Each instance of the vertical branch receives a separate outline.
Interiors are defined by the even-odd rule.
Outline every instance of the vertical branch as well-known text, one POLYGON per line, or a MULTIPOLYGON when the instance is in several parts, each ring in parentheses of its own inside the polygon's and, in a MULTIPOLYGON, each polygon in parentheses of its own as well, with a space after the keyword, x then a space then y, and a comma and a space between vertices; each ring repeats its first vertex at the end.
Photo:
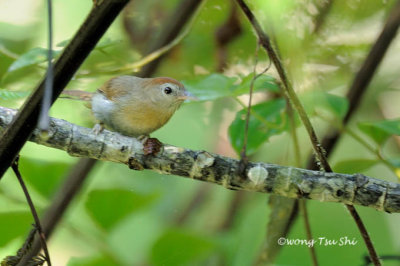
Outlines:
POLYGON ((47 53, 48 68, 45 82, 45 86, 42 104, 40 112, 38 128, 43 131, 47 131, 49 126, 49 110, 51 105, 51 101, 53 89, 53 67, 52 63, 53 51, 53 41, 52 6, 52 0, 47 0, 48 20, 48 55, 47 53))
POLYGON ((321 167, 327 171, 332 171, 327 161, 322 147, 319 142, 315 132, 312 126, 310 121, 307 116, 305 110, 293 89, 291 84, 288 79, 286 73, 280 60, 274 50, 272 46, 269 38, 262 29, 260 25, 254 15, 248 7, 243 0, 237 0, 237 2, 243 11, 255 30, 261 44, 267 52, 278 73, 283 85, 284 92, 290 100, 292 104, 296 110, 299 114, 300 118, 306 129, 310 138, 317 160, 321 163, 321 167))
MULTIPOLYGON (((66 176, 64 184, 60 186, 59 190, 56 192, 55 196, 52 201, 52 203, 46 211, 42 218, 43 230, 44 234, 49 238, 53 232, 55 228, 58 224, 72 201, 79 192, 85 180, 97 161, 93 159, 88 158, 84 158, 79 160, 77 164, 73 168, 67 176, 66 176)), ((40 241, 36 236, 30 250, 26 255, 26 261, 28 261, 33 257, 37 255, 40 250, 40 241)))
MULTIPOLYGON (((313 239, 309 219, 306 202, 304 199, 300 199, 302 200, 299 200, 300 209, 303 214, 304 221, 307 238, 308 240, 312 240, 313 239)), ((309 247, 310 254, 313 265, 316 266, 318 265, 318 262, 314 246, 312 245, 313 246, 309 247)))
MULTIPOLYGON (((255 55, 255 59, 253 73, 253 77, 250 84, 249 93, 249 97, 248 104, 246 112, 245 123, 243 142, 243 146, 240 153, 241 162, 242 164, 246 165, 248 161, 247 154, 246 154, 248 138, 248 132, 251 109, 254 85, 255 81, 266 72, 267 72, 271 65, 271 60, 268 66, 261 72, 257 74, 256 67, 257 69, 258 59, 259 43, 257 43, 257 45, 255 55)), ((240 170, 240 171, 244 170, 243 165, 242 166, 240 170)))
POLYGON ((249 93, 249 97, 246 114, 245 121, 244 135, 243 140, 243 145, 240 154, 241 161, 242 161, 246 164, 248 160, 246 153, 247 148, 248 134, 249 122, 252 103, 252 102, 254 83, 257 77, 258 76, 256 71, 258 60, 259 43, 257 43, 255 54, 255 59, 253 71, 253 77, 250 84, 249 93))
MULTIPOLYGON (((289 99, 286 99, 287 103, 287 112, 289 117, 291 134, 294 147, 295 158, 297 167, 301 167, 301 159, 300 150, 296 128, 295 119, 293 109, 290 104, 289 99)), ((310 224, 306 201, 303 199, 299 200, 293 200, 298 202, 298 204, 303 215, 304 223, 306 234, 308 241, 313 239, 311 228, 311 224, 310 224)), ((309 249, 312 262, 314 266, 318 266, 318 261, 315 249, 315 246, 310 246, 309 249)), ((292 224, 292 221, 289 221, 288 224, 292 224)), ((294 219, 293 215, 290 217, 294 219)), ((289 225, 287 229, 290 229, 289 225)))
MULTIPOLYGON (((328 162, 323 149, 308 118, 302 105, 291 85, 287 77, 282 64, 280 60, 272 47, 269 37, 265 34, 255 17, 243 0, 237 0, 237 2, 254 28, 262 46, 264 47, 275 66, 283 83, 284 92, 290 100, 296 110, 299 114, 300 118, 306 129, 311 141, 317 159, 323 169, 328 172, 333 172, 328 162)), ((346 206, 356 223, 366 245, 371 258, 375 265, 381 265, 374 247, 366 229, 358 214, 353 206, 347 205, 346 206)))
MULTIPOLYGON (((32 215, 34 219, 36 228, 38 233, 42 248, 43 248, 45 254, 45 258, 49 266, 51 266, 50 256, 48 250, 45 238, 45 234, 42 229, 38 215, 35 208, 32 200, 25 184, 19 171, 19 167, 18 162, 19 159, 18 156, 14 162, 13 161, 12 168, 23 190, 24 194, 26 198, 31 211, 32 215)), ((25 260, 23 256, 18 264, 21 265, 27 265, 27 264, 29 260, 25 260)))

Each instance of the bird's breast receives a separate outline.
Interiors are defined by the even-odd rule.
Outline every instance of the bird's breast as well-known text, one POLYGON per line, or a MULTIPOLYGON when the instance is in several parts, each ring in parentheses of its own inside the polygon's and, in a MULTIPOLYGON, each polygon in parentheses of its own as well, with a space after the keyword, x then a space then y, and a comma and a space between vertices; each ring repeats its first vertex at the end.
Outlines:
POLYGON ((119 122, 118 123, 120 128, 116 130, 126 135, 134 136, 147 135, 163 126, 171 117, 173 113, 166 111, 161 109, 156 106, 143 105, 139 104, 132 104, 134 105, 125 106, 119 109, 115 114, 118 118, 119 122))

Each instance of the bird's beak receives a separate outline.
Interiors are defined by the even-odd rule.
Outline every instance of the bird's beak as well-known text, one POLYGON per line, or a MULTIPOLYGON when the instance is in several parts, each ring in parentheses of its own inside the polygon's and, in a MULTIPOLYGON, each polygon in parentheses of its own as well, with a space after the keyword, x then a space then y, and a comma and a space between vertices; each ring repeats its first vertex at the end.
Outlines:
POLYGON ((198 98, 188 91, 185 90, 184 94, 183 96, 179 96, 179 99, 183 100, 187 100, 194 101, 198 100, 198 98))

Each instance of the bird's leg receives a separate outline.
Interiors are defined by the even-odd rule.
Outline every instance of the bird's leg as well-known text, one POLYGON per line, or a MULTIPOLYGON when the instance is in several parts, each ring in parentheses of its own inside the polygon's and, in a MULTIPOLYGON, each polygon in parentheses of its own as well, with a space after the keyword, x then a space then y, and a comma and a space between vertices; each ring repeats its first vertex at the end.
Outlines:
POLYGON ((142 135, 138 137, 138 139, 143 145, 143 149, 144 155, 154 155, 161 151, 162 146, 162 143, 156 138, 150 138, 150 136, 148 135, 142 135))
POLYGON ((144 145, 146 142, 150 137, 148 134, 144 134, 146 135, 141 135, 136 138, 144 145))
POLYGON ((104 124, 101 122, 100 122, 96 124, 95 125, 92 129, 92 131, 95 135, 99 135, 104 129, 104 124))

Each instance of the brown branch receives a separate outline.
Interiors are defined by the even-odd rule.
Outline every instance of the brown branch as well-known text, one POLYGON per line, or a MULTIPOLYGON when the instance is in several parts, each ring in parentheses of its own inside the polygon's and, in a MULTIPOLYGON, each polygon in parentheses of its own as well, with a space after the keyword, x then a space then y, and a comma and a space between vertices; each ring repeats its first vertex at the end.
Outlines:
MULTIPOLYGON (((261 44, 265 49, 276 68, 284 86, 284 91, 291 101, 294 107, 299 114, 300 118, 304 125, 311 140, 312 145, 318 161, 323 169, 328 172, 333 172, 328 162, 324 151, 306 114, 302 105, 294 91, 287 77, 281 62, 274 50, 268 37, 263 30, 255 17, 243 0, 236 0, 249 20, 254 29, 255 30, 261 44)), ((371 258, 375 265, 381 265, 374 247, 366 229, 354 207, 347 204, 346 206, 356 223, 366 245, 371 258)))
MULTIPOLYGON (((51 103, 55 101, 67 84, 84 60, 89 54, 122 9, 129 0, 109 0, 96 4, 83 24, 54 65, 54 80, 52 98, 51 103)), ((37 124, 41 103, 43 98, 45 77, 22 107, 14 120, 3 133, 0 138, 0 178, 1 178, 33 131, 37 124)))
POLYGON ((244 2, 243 0, 236 0, 250 22, 254 29, 258 37, 259 41, 261 45, 267 52, 270 59, 274 65, 283 84, 282 88, 284 89, 284 92, 290 100, 295 109, 298 113, 306 129, 311 140, 312 145, 316 156, 322 168, 326 171, 331 172, 332 171, 326 158, 322 147, 319 143, 318 139, 309 119, 306 114, 304 108, 301 103, 294 91, 281 62, 277 54, 274 50, 271 44, 269 36, 263 31, 259 23, 252 12, 244 2))
MULTIPOLYGON (((49 238, 58 224, 72 201, 81 189, 84 182, 97 161, 93 159, 87 158, 83 158, 75 165, 70 173, 66 176, 64 184, 60 187, 52 201, 52 203, 45 213, 42 218, 43 230, 44 234, 49 238)), ((33 257, 37 255, 40 250, 41 245, 39 239, 35 237, 30 251, 26 254, 27 262, 33 257)))
MULTIPOLYGON (((17 157, 15 161, 12 164, 12 168, 23 190, 24 194, 26 198, 35 222, 35 227, 36 227, 40 242, 42 248, 43 248, 45 255, 45 259, 47 262, 48 266, 51 266, 51 264, 49 252, 47 247, 45 233, 42 228, 37 212, 26 186, 19 171, 19 166, 18 162, 19 158, 17 157)), ((27 263, 31 260, 25 256, 23 256, 20 260, 18 264, 19 265, 27 265, 27 263)), ((30 242, 29 238, 28 239, 30 242)))

